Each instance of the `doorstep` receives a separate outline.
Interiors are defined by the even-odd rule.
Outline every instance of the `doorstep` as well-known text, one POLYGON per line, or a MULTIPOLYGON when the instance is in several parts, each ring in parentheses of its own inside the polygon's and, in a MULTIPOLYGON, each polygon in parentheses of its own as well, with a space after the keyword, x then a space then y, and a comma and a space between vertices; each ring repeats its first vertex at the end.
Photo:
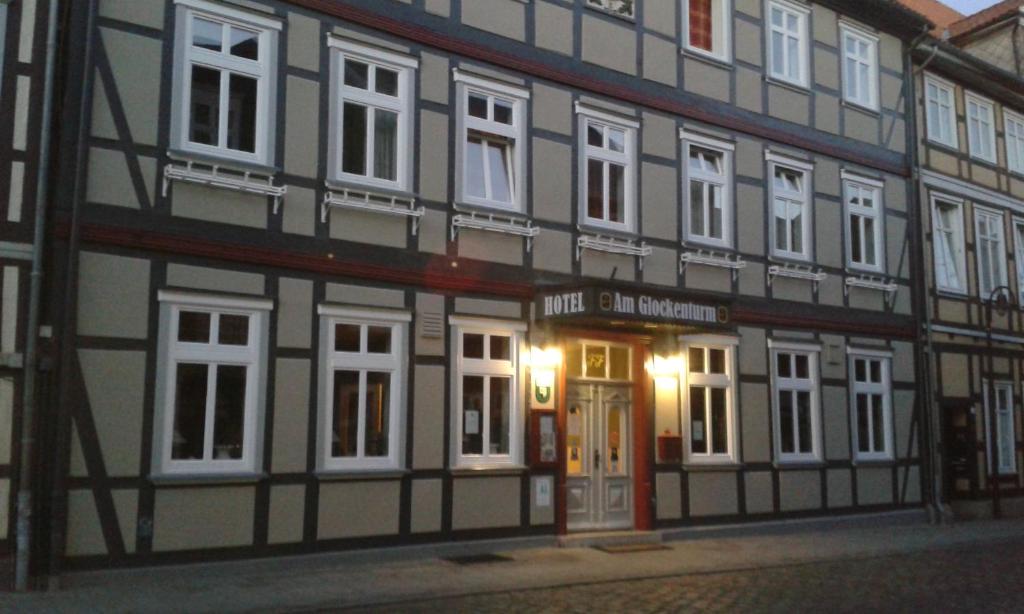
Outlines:
POLYGON ((643 531, 624 530, 620 531, 600 531, 575 533, 559 536, 558 545, 563 548, 579 548, 634 545, 643 544, 659 544, 663 541, 661 532, 655 531, 643 531))

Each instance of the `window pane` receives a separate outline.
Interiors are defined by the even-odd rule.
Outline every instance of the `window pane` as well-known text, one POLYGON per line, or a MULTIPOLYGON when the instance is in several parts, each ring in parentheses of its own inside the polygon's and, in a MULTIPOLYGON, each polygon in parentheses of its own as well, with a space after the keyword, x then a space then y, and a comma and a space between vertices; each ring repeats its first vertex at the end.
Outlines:
POLYGON ((343 110, 343 123, 342 168, 343 172, 361 175, 366 175, 366 158, 367 108, 362 105, 345 102, 343 110))
POLYGON ((608 137, 608 148, 613 151, 618 152, 625 152, 625 133, 621 130, 609 128, 607 131, 608 137))
POLYGON ((726 371, 725 350, 721 349, 709 349, 709 368, 708 372, 712 374, 725 374, 726 371))
POLYGON ((192 23, 192 42, 193 46, 218 52, 222 52, 222 24, 197 17, 194 17, 192 23))
POLYGON ((609 221, 622 223, 625 219, 625 177, 624 179, 625 168, 619 165, 613 164, 608 164, 609 174, 609 221))
POLYGON ((865 245, 864 252, 864 262, 869 265, 876 265, 875 232, 875 220, 872 218, 864 218, 864 241, 865 245))
POLYGON ((623 469, 622 462, 622 456, 625 450, 623 449, 624 413, 620 407, 614 406, 608 411, 608 416, 606 424, 606 437, 607 449, 605 450, 606 468, 611 473, 620 473, 623 469))
POLYGON ((510 337, 501 335, 491 335, 490 338, 489 357, 493 360, 510 360, 510 337))
POLYGON ((607 373, 606 363, 607 355, 605 346, 585 346, 585 352, 586 366, 585 373, 586 377, 593 378, 607 378, 607 373))
POLYGON ((230 38, 230 54, 238 57, 253 60, 258 60, 259 56, 259 34, 254 31, 231 27, 230 38))
POLYGON ((335 324, 335 351, 342 352, 360 352, 360 326, 349 324, 335 324))
POLYGON ((463 336, 463 358, 484 359, 484 335, 480 334, 466 333, 463 336))
POLYGON ((860 222, 862 218, 856 215, 850 215, 850 222, 851 260, 856 263, 863 263, 864 261, 862 250, 862 244, 861 227, 860 222))
POLYGON ((247 367, 234 365, 219 365, 216 370, 217 374, 214 431, 214 459, 238 459, 242 457, 244 438, 244 422, 247 367))
POLYGON ((490 394, 489 421, 489 454, 509 454, 510 424, 510 395, 511 379, 506 377, 491 377, 489 389, 490 394))
POLYGON ((708 450, 707 442, 706 423, 706 399, 705 388, 698 386, 690 386, 690 393, 691 437, 691 449, 694 454, 706 454, 708 450))
POLYGON ((791 377, 791 355, 783 353, 779 353, 777 356, 777 375, 783 378, 787 378, 791 377))
POLYGON ((587 129, 587 133, 588 145, 599 147, 603 147, 603 132, 602 127, 588 124, 587 129))
POLYGON ((500 100, 495 100, 493 109, 494 115, 494 121, 502 124, 511 125, 513 124, 513 107, 511 103, 500 100))
POLYGON ((875 383, 882 383, 881 370, 881 361, 873 360, 875 361, 870 361, 870 365, 871 381, 875 383))
POLYGON ((712 453, 717 454, 728 454, 728 447, 726 389, 722 388, 710 388, 711 406, 711 431, 712 453))
POLYGON ((220 71, 195 65, 192 68, 190 118, 189 134, 191 142, 215 146, 219 145, 220 86, 221 76, 220 71))
POLYGON ((705 351, 703 347, 691 347, 688 352, 689 372, 692 373, 705 373, 705 363, 704 365, 705 351))
POLYGON ((210 330, 211 314, 202 312, 179 311, 178 330, 178 341, 185 342, 208 343, 210 336, 210 330))
POLYGON ((368 64, 349 59, 346 59, 344 63, 344 82, 346 86, 362 89, 368 89, 368 75, 369 69, 368 64))
POLYGON ((858 445, 859 452, 870 452, 870 438, 869 418, 868 395, 864 394, 856 394, 856 410, 858 445))
POLYGON ((483 441, 482 437, 483 425, 483 406, 484 378, 479 376, 463 376, 463 421, 462 454, 481 454, 483 450, 483 441))
POLYGON ((491 200, 503 202, 511 202, 511 186, 509 153, 509 145, 502 143, 490 143, 487 148, 491 187, 491 200))
POLYGON ((565 358, 567 377, 583 377, 583 351, 582 344, 574 343, 568 346, 566 350, 566 358, 565 358))
POLYGON ((487 111, 488 103, 487 98, 473 94, 469 94, 468 99, 468 114, 471 116, 483 119, 487 119, 487 111))
POLYGON ((391 375, 389 373, 377 372, 366 372, 366 417, 364 451, 365 456, 371 457, 388 456, 388 442, 391 375))
POLYGON ((855 381, 860 382, 866 382, 866 361, 862 359, 855 359, 854 361, 855 381))
POLYGON ((704 196, 705 183, 698 181, 690 181, 690 230, 693 234, 701 236, 706 236, 705 219, 704 213, 705 209, 704 196))
POLYGON ((604 220, 603 183, 603 177, 604 165, 601 161, 593 159, 588 159, 587 183, 588 215, 590 218, 604 220))
POLYGON ((390 111, 375 109, 374 159, 374 177, 392 182, 397 179, 397 146, 398 114, 390 111))
POLYGON ((375 67, 375 91, 378 93, 391 96, 398 96, 398 72, 380 67, 375 67))
POLYGON ((710 238, 719 239, 723 238, 723 215, 721 197, 721 186, 709 185, 709 189, 708 193, 709 199, 709 209, 710 225, 709 234, 710 238))
POLYGON ((779 412, 780 422, 779 426, 781 449, 781 453, 792 453, 796 451, 794 445, 794 432, 793 423, 794 419, 793 394, 791 391, 784 390, 779 392, 779 412))
POLYGON ((332 457, 355 457, 358 453, 359 387, 359 373, 355 371, 345 371, 339 370, 334 372, 333 408, 332 457))
POLYGON ((391 354, 391 327, 381 326, 367 326, 367 352, 372 353, 391 354))
POLYGON ((885 451, 884 414, 883 397, 879 394, 872 394, 872 416, 874 451, 881 452, 885 451))
POLYGON ((171 457, 176 460, 193 460, 202 459, 204 455, 204 440, 207 390, 209 366, 204 364, 179 363, 176 367, 174 422, 171 457))
POLYGON ((795 377, 802 379, 809 379, 809 357, 805 354, 794 354, 795 370, 795 377))
POLYGON ((784 37, 782 33, 773 31, 771 36, 772 72, 775 74, 784 74, 785 70, 784 53, 784 37))
POLYGON ((811 432, 811 416, 810 393, 806 391, 796 391, 799 426, 799 443, 800 447, 799 451, 803 453, 808 453, 812 451, 811 432))
POLYGON ((467 138, 466 166, 464 173, 465 177, 464 181, 467 195, 478 198, 486 198, 486 193, 484 169, 484 143, 480 138, 471 136, 467 138))
POLYGON ((787 37, 786 41, 787 47, 787 60, 788 62, 786 72, 787 76, 792 79, 798 79, 800 75, 799 70, 799 39, 792 37, 787 37))
POLYGON ((629 357, 630 353, 629 348, 613 346, 609 348, 609 378, 617 380, 626 380, 630 379, 630 372, 629 357))
POLYGON ((798 253, 803 253, 803 242, 802 227, 803 207, 797 206, 791 220, 791 251, 798 253))
POLYGON ((775 249, 780 250, 789 251, 788 221, 786 218, 786 202, 775 200, 775 249))
POLYGON ((229 149, 254 153, 256 148, 257 102, 258 80, 253 78, 232 73, 229 80, 228 145, 229 149))
POLYGON ((712 0, 689 0, 689 42, 690 46, 708 51, 712 51, 712 0))
POLYGON ((221 345, 231 345, 244 346, 248 345, 249 321, 249 317, 244 315, 224 314, 219 315, 219 325, 218 340, 221 345))

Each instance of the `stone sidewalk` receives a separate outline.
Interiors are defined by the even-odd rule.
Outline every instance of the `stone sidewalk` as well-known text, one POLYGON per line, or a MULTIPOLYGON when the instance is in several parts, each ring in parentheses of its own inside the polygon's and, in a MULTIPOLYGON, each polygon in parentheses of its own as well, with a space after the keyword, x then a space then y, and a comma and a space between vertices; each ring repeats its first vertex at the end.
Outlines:
POLYGON ((983 521, 937 526, 916 522, 894 522, 892 516, 862 517, 850 522, 808 523, 782 523, 739 529, 730 534, 717 530, 666 533, 665 549, 616 555, 590 548, 528 547, 532 542, 504 541, 493 549, 512 560, 464 566, 437 558, 438 549, 410 548, 197 565, 68 574, 63 591, 24 595, 0 594, 0 610, 63 612, 128 611, 288 611, 368 606, 403 607, 418 601, 514 590, 549 588, 640 579, 679 578, 687 575, 775 568, 817 561, 840 561, 899 554, 912 554, 964 545, 995 544, 1024 538, 1024 521, 983 521))

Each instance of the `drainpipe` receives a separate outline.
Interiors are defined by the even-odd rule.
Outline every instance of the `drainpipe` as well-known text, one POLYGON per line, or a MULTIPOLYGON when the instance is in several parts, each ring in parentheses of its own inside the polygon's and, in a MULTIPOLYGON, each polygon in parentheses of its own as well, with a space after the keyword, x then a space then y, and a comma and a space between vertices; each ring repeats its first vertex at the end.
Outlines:
POLYGON ((20 437, 19 479, 16 519, 15 591, 27 591, 29 584, 29 560, 32 526, 32 489, 34 445, 34 418, 37 402, 38 343, 46 216, 48 207, 54 79, 55 70, 58 0, 50 0, 47 18, 46 56, 39 159, 38 164, 29 296, 27 314, 21 430, 20 437))

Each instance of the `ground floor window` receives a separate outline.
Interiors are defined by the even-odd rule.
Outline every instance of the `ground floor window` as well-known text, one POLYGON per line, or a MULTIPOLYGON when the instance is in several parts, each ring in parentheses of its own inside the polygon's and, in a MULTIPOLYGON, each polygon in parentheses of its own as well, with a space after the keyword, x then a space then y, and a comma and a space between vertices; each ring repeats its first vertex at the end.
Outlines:
MULTIPOLYGON (((1016 440, 1013 410, 1013 382, 996 382, 992 386, 986 381, 984 385, 984 406, 986 429, 986 441, 990 439, 991 428, 989 421, 994 413, 995 417, 998 470, 999 474, 1011 474, 1016 473, 1016 440), (995 406, 993 412, 989 404, 993 388, 995 392, 995 406)), ((989 466, 991 468, 991 443, 990 441, 987 455, 989 466)))
POLYGON ((780 462, 815 462, 820 460, 820 407, 818 367, 819 346, 812 344, 770 342, 769 346, 772 362, 772 393, 776 456, 780 462))
POLYGON ((739 340, 728 337, 706 336, 685 336, 680 338, 683 345, 686 363, 683 389, 687 418, 685 425, 687 448, 686 461, 691 462, 736 462, 735 445, 735 382, 734 349, 739 340))
POLYGON ((892 421, 890 367, 890 358, 888 354, 879 354, 874 352, 850 353, 850 381, 855 449, 855 458, 868 460, 873 459, 880 460, 892 458, 892 421))

